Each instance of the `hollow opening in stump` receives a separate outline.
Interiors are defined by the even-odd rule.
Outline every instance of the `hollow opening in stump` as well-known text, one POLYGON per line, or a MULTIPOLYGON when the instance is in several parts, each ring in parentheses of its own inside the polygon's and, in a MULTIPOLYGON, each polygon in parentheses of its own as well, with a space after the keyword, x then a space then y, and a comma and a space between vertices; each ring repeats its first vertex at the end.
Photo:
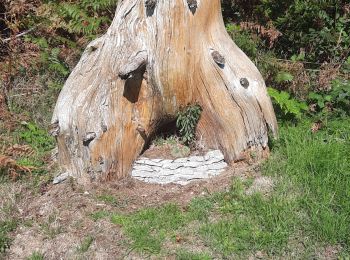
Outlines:
POLYGON ((173 136, 179 136, 179 130, 176 124, 177 118, 175 118, 167 121, 160 126, 156 132, 154 137, 152 141, 160 137, 165 138, 165 139, 170 137, 173 136))
MULTIPOLYGON (((171 155, 170 151, 165 146, 180 145, 186 147, 180 143, 180 137, 179 130, 176 124, 177 118, 171 118, 159 123, 159 127, 157 129, 150 138, 146 144, 140 156, 148 156, 152 158, 162 158, 164 159, 176 157, 177 156, 171 155)), ((188 150, 189 152, 189 147, 188 150)))

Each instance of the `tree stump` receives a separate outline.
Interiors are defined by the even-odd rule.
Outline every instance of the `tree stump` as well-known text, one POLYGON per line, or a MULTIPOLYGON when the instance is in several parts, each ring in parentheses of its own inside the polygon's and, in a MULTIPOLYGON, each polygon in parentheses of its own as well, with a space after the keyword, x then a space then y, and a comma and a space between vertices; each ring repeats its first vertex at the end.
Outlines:
POLYGON ((249 59, 235 44, 226 32, 222 17, 220 0, 125 0, 119 2, 114 19, 106 34, 90 43, 84 52, 80 61, 69 77, 58 99, 53 115, 51 132, 57 139, 59 154, 59 161, 62 171, 76 178, 82 184, 97 181, 115 180, 128 176, 134 161, 140 154, 154 132, 165 123, 175 119, 178 110, 189 104, 198 103, 203 110, 197 129, 197 133, 208 148, 222 150, 228 163, 240 158, 243 151, 251 148, 266 149, 269 129, 275 134, 277 130, 277 124, 271 101, 268 96, 263 78, 255 66, 249 59))

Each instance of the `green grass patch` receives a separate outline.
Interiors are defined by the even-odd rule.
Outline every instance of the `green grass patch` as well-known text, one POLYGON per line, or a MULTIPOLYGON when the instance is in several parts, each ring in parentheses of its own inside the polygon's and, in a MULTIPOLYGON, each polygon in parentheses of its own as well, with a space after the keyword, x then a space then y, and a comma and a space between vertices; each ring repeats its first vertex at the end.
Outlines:
POLYGON ((167 205, 160 208, 150 208, 142 210, 129 216, 114 214, 111 218, 112 223, 117 224, 122 226, 127 235, 131 238, 132 242, 131 246, 134 250, 157 254, 161 251, 162 243, 166 237, 175 237, 175 231, 185 224, 185 216, 178 206, 174 205, 167 205))
POLYGON ((276 176, 282 176, 291 180, 293 184, 301 188, 302 194, 298 207, 306 212, 307 216, 303 222, 303 229, 316 240, 334 244, 336 243, 348 246, 350 241, 350 224, 349 226, 350 215, 350 119, 330 121, 324 129, 316 133, 311 133, 310 129, 311 123, 306 121, 301 125, 297 127, 291 126, 285 126, 280 129, 280 139, 275 145, 273 156, 266 165, 265 169, 265 173, 276 176))
POLYGON ((55 214, 53 214, 48 217, 48 218, 44 223, 40 224, 40 226, 42 233, 46 235, 49 239, 53 239, 54 238, 58 235, 64 232, 63 226, 64 225, 60 223, 57 215, 55 214))
POLYGON ((281 191, 277 191, 269 197, 265 197, 258 193, 249 196, 244 193, 249 185, 250 181, 244 182, 236 178, 229 192, 218 194, 216 196, 216 204, 219 210, 216 221, 206 222, 200 229, 200 233, 211 248, 216 251, 227 257, 233 254, 244 254, 252 251, 263 250, 272 253, 277 253, 281 251, 287 243, 290 236, 294 230, 294 225, 299 221, 296 214, 297 210, 297 201, 294 199, 288 201, 284 196, 281 196, 281 191))
POLYGON ((118 203, 117 199, 113 196, 108 194, 104 194, 100 195, 96 198, 99 200, 111 205, 117 205, 118 203))
POLYGON ((97 196, 97 200, 101 201, 112 206, 120 208, 124 208, 127 207, 128 203, 128 200, 126 199, 119 199, 112 195, 108 194, 104 194, 97 196))
POLYGON ((0 224, 0 253, 4 253, 6 249, 8 249, 10 245, 11 241, 10 237, 7 234, 13 231, 17 228, 17 221, 13 220, 8 220, 6 221, 1 221, 0 224))
POLYGON ((183 249, 176 251, 176 259, 179 260, 211 260, 212 258, 209 254, 205 253, 197 253, 191 252, 183 249))
POLYGON ((80 253, 84 253, 87 252, 94 240, 95 239, 91 236, 87 236, 82 242, 80 246, 79 245, 78 250, 80 253))
POLYGON ((30 260, 44 260, 45 258, 43 254, 39 252, 34 252, 27 258, 25 259, 30 260))
MULTIPOLYGON (((307 255, 311 257, 321 245, 340 245, 342 249, 341 255, 349 255, 350 225, 350 119, 328 121, 323 129, 313 134, 310 129, 313 122, 305 121, 297 125, 282 125, 280 129, 280 138, 272 143, 272 154, 269 160, 262 167, 263 174, 270 176, 274 179, 275 186, 272 192, 267 195, 256 193, 247 196, 246 190, 252 185, 252 180, 243 181, 235 178, 229 191, 211 195, 207 197, 195 199, 186 207, 182 209, 175 205, 168 205, 156 208, 143 209, 138 212, 127 215, 112 215, 111 221, 121 226, 125 233, 130 239, 132 249, 151 254, 165 254, 170 253, 163 245, 164 241, 174 241, 177 234, 184 235, 182 231, 194 228, 191 239, 201 240, 211 250, 210 255, 218 255, 223 258, 240 257, 245 258, 260 250, 270 256, 284 256, 294 251, 301 255, 307 255), (307 248, 301 250, 298 244, 306 244, 307 248), (190 226, 195 221, 200 224, 190 226)), ((197 259, 192 253, 182 249, 177 252, 178 259, 197 259)))
POLYGON ((100 210, 102 211, 97 211, 90 214, 90 216, 93 221, 97 221, 99 220, 107 217, 110 216, 110 213, 106 211, 104 211, 100 210))

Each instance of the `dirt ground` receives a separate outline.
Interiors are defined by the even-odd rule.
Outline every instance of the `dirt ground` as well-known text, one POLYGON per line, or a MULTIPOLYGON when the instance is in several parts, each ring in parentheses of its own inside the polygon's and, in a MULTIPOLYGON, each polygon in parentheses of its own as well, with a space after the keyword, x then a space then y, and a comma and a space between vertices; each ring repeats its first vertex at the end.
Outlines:
MULTIPOLYGON (((33 192, 33 189, 18 183, 1 191, 1 195, 10 201, 15 201, 13 211, 22 222, 12 235, 13 240, 10 248, 5 255, 5 259, 25 259, 35 252, 43 253, 46 259, 144 259, 144 257, 130 251, 126 244, 120 228, 110 222, 108 218, 95 221, 90 217, 93 212, 110 212, 127 213, 136 211, 141 208, 158 206, 167 203, 175 203, 184 208, 194 197, 204 196, 218 191, 222 191, 230 187, 233 176, 246 177, 259 177, 258 165, 249 165, 242 163, 238 163, 219 176, 205 181, 194 182, 186 186, 174 185, 158 185, 145 183, 131 179, 125 180, 119 183, 109 183, 97 184, 86 187, 79 186, 72 178, 58 185, 53 185, 49 183, 40 185, 39 192, 33 192), (87 253, 77 250, 87 236, 95 237, 87 253), (113 204, 105 202, 98 198, 104 195, 113 196, 117 200, 113 204), (10 194, 18 194, 17 198, 9 198, 10 194)), ((175 259, 170 255, 168 259, 175 259)))

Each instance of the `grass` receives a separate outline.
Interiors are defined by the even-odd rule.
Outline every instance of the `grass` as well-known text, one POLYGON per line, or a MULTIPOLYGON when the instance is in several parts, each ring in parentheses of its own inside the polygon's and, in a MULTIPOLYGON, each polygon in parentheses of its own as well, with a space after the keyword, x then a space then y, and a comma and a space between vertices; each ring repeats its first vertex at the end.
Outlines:
POLYGON ((118 201, 117 200, 114 196, 107 194, 102 194, 97 197, 97 199, 103 202, 105 202, 105 203, 113 206, 118 205, 118 201))
MULTIPOLYGON (((312 122, 305 121, 296 125, 286 124, 280 125, 280 139, 272 142, 272 155, 262 167, 262 174, 274 179, 274 189, 268 195, 257 193, 248 196, 246 192, 252 184, 252 180, 233 179, 231 187, 228 191, 194 199, 188 206, 181 207, 173 204, 169 204, 154 208, 145 208, 133 213, 126 214, 104 211, 97 211, 89 215, 92 220, 109 219, 113 223, 121 227, 130 249, 142 254, 161 256, 171 255, 179 259, 191 259, 234 258, 247 258, 258 251, 269 257, 281 257, 297 255, 301 258, 315 258, 317 253, 327 246, 336 246, 342 248, 338 255, 345 259, 350 256, 350 119, 329 120, 321 131, 314 133, 310 131, 312 122), (202 254, 192 250, 188 245, 196 246, 197 242, 205 247, 202 254), (299 248, 301 243, 305 248, 299 248)), ((0 219, 0 253, 5 251, 10 245, 10 234, 17 226, 17 222, 9 220, 13 208, 4 204, 1 211, 5 218, 0 219)), ((41 231, 49 238, 53 238, 64 231, 55 214, 51 215, 41 226, 41 231)), ((105 193, 95 198, 115 208, 127 207, 127 201, 123 201, 112 195, 105 193)), ((84 253, 88 251, 93 241, 93 237, 87 236, 78 248, 78 252, 84 253)), ((42 254, 34 252, 30 259, 42 259, 42 254)))
POLYGON ((181 211, 176 205, 167 205, 160 208, 151 208, 142 210, 132 215, 127 216, 116 214, 112 215, 111 219, 112 223, 121 225, 133 241, 131 245, 132 248, 138 251, 143 251, 149 253, 159 253, 164 239, 169 236, 171 237, 175 237, 175 231, 186 223, 184 214, 181 211))
POLYGON ((28 257, 27 260, 44 260, 45 258, 43 254, 39 252, 34 252, 31 254, 32 255, 28 257))
POLYGON ((8 234, 16 229, 17 225, 17 221, 13 220, 8 220, 4 221, 0 221, 0 253, 6 252, 4 251, 9 248, 11 241, 11 240, 8 234))
POLYGON ((80 246, 78 248, 78 252, 83 253, 87 252, 94 240, 95 239, 91 236, 87 236, 82 242, 80 246))
POLYGON ((274 254, 280 252, 283 247, 287 244, 289 238, 292 233, 294 225, 298 220, 294 213, 297 201, 293 200, 288 202, 278 193, 272 195, 271 197, 267 198, 258 193, 248 196, 245 193, 246 188, 245 183, 237 179, 233 183, 230 192, 217 195, 217 204, 221 213, 218 221, 208 222, 202 226, 200 232, 202 236, 214 250, 218 251, 225 256, 229 256, 234 253, 247 253, 251 251, 263 250, 274 254))
POLYGON ((94 221, 95 221, 95 222, 99 220, 107 217, 110 216, 110 212, 101 210, 99 211, 97 211, 90 214, 90 218, 94 221))
POLYGON ((129 202, 127 198, 122 199, 118 199, 114 196, 109 194, 102 194, 98 196, 97 195, 97 200, 101 201, 109 205, 120 208, 124 208, 127 207, 128 203, 129 202))
POLYGON ((54 214, 49 215, 47 219, 44 223, 40 224, 40 226, 42 233, 46 235, 48 238, 52 239, 56 237, 58 235, 64 232, 63 227, 63 226, 60 222, 58 217, 59 216, 54 213, 54 214))
POLYGON ((170 152, 172 156, 177 158, 180 157, 184 157, 189 155, 191 151, 189 146, 184 145, 183 143, 177 135, 174 134, 169 136, 163 135, 158 136, 153 140, 152 144, 159 147, 165 146, 170 148, 170 152))
MULTIPOLYGON (((273 142, 272 156, 262 167, 263 174, 270 176, 275 179, 275 187, 271 194, 265 195, 258 193, 247 195, 245 191, 252 185, 251 180, 234 179, 230 191, 211 195, 207 197, 193 200, 187 208, 183 209, 175 205, 167 205, 157 208, 149 208, 127 215, 112 214, 111 221, 116 224, 120 225, 130 240, 130 247, 136 251, 159 255, 171 253, 163 241, 174 241, 176 236, 180 234, 186 240, 189 233, 208 247, 212 253, 224 258, 240 257, 245 258, 255 252, 261 251, 270 256, 284 256, 290 252, 296 253, 307 258, 315 257, 316 252, 323 246, 342 246, 341 256, 349 257, 350 233, 350 119, 329 121, 324 128, 316 133, 310 132, 311 122, 306 121, 298 125, 282 125, 280 132, 280 139, 273 142), (200 223, 196 229, 191 232, 183 232, 194 222, 200 223), (297 244, 305 244, 305 249, 298 248, 297 244)), ((176 253, 178 259, 210 259, 210 255, 193 256, 191 252, 182 249, 176 253)))
POLYGON ((303 228, 313 239, 330 243, 339 243, 348 248, 350 240, 350 226, 349 224, 350 214, 350 119, 339 121, 330 121, 325 129, 315 134, 311 134, 308 128, 310 124, 306 123, 298 127, 283 127, 281 130, 281 139, 278 143, 273 157, 266 166, 265 172, 275 176, 280 175, 291 180, 293 184, 300 187, 303 193, 298 204, 299 208, 303 210, 308 217, 303 223, 303 228), (282 159, 283 163, 278 162, 282 159))
POLYGON ((196 253, 181 249, 177 252, 176 253, 176 259, 179 260, 208 260, 212 259, 210 255, 206 253, 196 253))

